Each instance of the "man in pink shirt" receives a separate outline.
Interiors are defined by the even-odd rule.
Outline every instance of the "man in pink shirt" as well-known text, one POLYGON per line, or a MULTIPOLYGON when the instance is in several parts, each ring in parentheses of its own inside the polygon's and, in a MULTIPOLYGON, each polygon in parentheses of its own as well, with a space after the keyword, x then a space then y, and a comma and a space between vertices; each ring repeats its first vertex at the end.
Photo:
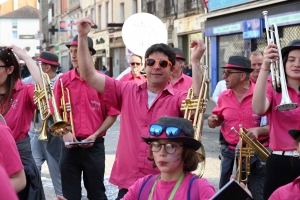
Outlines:
MULTIPOLYGON (((86 39, 93 22, 90 16, 77 20, 78 36, 78 59, 79 65, 83 66, 81 73, 86 81, 94 88, 101 93, 104 93, 104 101, 121 112, 120 133, 116 156, 111 175, 110 182, 118 186, 119 192, 118 199, 122 198, 129 188, 137 179, 149 174, 156 174, 160 172, 153 168, 150 161, 147 158, 149 154, 149 146, 141 140, 141 136, 149 137, 149 124, 154 123, 162 116, 183 117, 181 110, 180 112, 181 103, 186 97, 187 91, 182 91, 174 90, 169 81, 175 61, 175 54, 171 48, 164 44, 155 44, 148 48, 145 55, 146 60, 145 67, 148 81, 140 85, 129 82, 120 82, 98 73, 94 69, 91 58, 87 57, 87 52, 88 45, 86 39)), ((193 73, 193 89, 200 92, 201 73, 200 66, 200 60, 206 48, 202 41, 195 40, 190 44, 194 50, 191 59, 194 71, 199 73, 193 73)), ((195 95, 199 94, 196 91, 195 95)))
MULTIPOLYGON (((119 112, 111 108, 102 101, 103 95, 100 94, 84 81, 81 77, 80 69, 81 67, 77 60, 78 53, 77 49, 78 41, 76 35, 73 40, 68 44, 66 45, 70 50, 71 59, 74 69, 60 76, 60 81, 57 81, 54 90, 57 107, 60 108, 61 104, 60 100, 63 94, 62 91, 62 86, 68 89, 70 94, 70 100, 64 92, 65 101, 71 103, 73 123, 73 131, 64 136, 63 135, 62 152, 60 160, 61 177, 62 191, 65 198, 75 200, 81 199, 81 178, 83 172, 83 179, 85 187, 87 190, 87 195, 89 200, 103 199, 107 199, 105 192, 105 187, 103 182, 105 167, 105 160, 104 139, 107 129, 114 123, 119 112), (69 145, 65 142, 77 142, 80 141, 90 141, 95 143, 84 145, 69 145)), ((88 43, 89 49, 86 49, 89 58, 97 52, 93 49, 93 43, 92 39, 88 37, 86 39, 88 43)), ((71 116, 68 114, 69 122, 71 116)))
POLYGON ((123 76, 119 81, 125 82, 129 81, 133 81, 137 83, 139 85, 145 82, 146 82, 146 78, 140 73, 142 69, 142 57, 138 55, 134 54, 133 54, 130 59, 130 61, 129 63, 131 68, 131 72, 123 76))
MULTIPOLYGON (((235 148, 239 141, 239 137, 234 131, 230 131, 233 126, 238 131, 240 124, 249 130, 248 135, 251 139, 260 141, 264 146, 268 146, 268 126, 260 127, 260 121, 261 117, 252 111, 252 98, 254 87, 255 85, 249 80, 250 74, 253 70, 251 67, 251 63, 248 58, 240 56, 231 56, 224 68, 223 77, 225 79, 227 90, 220 95, 217 106, 213 110, 213 114, 208 119, 208 124, 210 128, 214 128, 217 126, 222 126, 221 129, 222 134, 225 140, 223 144, 221 144, 221 152, 222 156, 221 163, 221 174, 219 186, 221 188, 229 181, 232 173, 235 156, 235 148)), ((261 163, 261 159, 258 157, 254 157, 251 161, 251 173, 247 184, 249 189, 252 193, 254 199, 263 199, 263 187, 264 183, 265 169, 261 163)))
MULTIPOLYGON (((298 176, 294 181, 290 183, 280 187, 272 193, 272 194, 269 199, 270 200, 292 200, 290 199, 296 200, 300 200, 300 176, 298 176)), ((295 140, 297 146, 297 150, 300 155, 300 130, 289 130, 289 133, 291 137, 295 140)))
POLYGON ((170 77, 172 86, 176 89, 179 90, 183 90, 188 91, 189 88, 191 88, 192 84, 193 81, 191 77, 186 75, 182 72, 182 68, 186 60, 183 53, 182 49, 178 48, 173 48, 174 53, 175 51, 176 57, 176 62, 174 66, 170 77))

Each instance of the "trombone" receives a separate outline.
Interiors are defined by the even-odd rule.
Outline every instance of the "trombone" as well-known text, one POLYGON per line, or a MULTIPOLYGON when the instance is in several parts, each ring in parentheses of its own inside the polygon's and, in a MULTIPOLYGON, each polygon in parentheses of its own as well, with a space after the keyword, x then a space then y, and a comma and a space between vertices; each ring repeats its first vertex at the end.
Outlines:
POLYGON ((267 17, 268 11, 263 11, 262 13, 264 16, 267 39, 268 46, 271 42, 272 42, 277 45, 279 52, 278 50, 279 56, 279 60, 274 62, 275 61, 271 60, 271 69, 272 85, 275 92, 281 92, 282 94, 281 104, 276 106, 275 109, 281 111, 291 110, 297 108, 298 106, 297 104, 292 102, 289 96, 286 83, 285 73, 282 59, 280 43, 278 31, 278 28, 276 24, 271 24, 269 27, 268 19, 267 17))
POLYGON ((197 98, 195 98, 193 88, 189 88, 188 92, 187 97, 186 99, 182 101, 181 110, 184 111, 184 118, 189 120, 193 122, 193 127, 195 132, 194 137, 194 139, 199 141, 201 142, 201 146, 197 153, 200 154, 199 172, 197 174, 198 177, 202 177, 204 173, 205 167, 205 156, 206 158, 204 146, 203 147, 202 140, 202 133, 204 118, 204 114, 207 103, 207 99, 206 98, 208 87, 206 77, 206 73, 208 68, 207 66, 203 66, 204 70, 203 69, 203 73, 199 95, 197 98))

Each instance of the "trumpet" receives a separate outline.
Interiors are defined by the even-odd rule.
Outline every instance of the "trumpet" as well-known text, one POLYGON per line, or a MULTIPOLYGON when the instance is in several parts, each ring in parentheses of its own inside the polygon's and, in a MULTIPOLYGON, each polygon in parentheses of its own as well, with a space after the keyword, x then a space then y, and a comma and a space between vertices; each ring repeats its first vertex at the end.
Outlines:
POLYGON ((38 62, 39 67, 42 79, 43 88, 40 88, 39 84, 35 84, 34 97, 34 103, 38 105, 37 106, 40 111, 41 120, 45 121, 42 127, 45 127, 41 130, 45 135, 47 124, 47 122, 45 122, 51 114, 50 109, 50 100, 51 100, 54 112, 52 115, 54 119, 55 123, 50 126, 50 133, 55 136, 61 136, 67 134, 70 130, 70 124, 67 122, 62 120, 59 114, 56 104, 53 92, 53 86, 49 78, 48 74, 44 73, 42 70, 41 66, 41 62, 38 62))
POLYGON ((60 80, 62 95, 62 96, 60 100, 61 104, 61 108, 63 112, 62 114, 64 122, 65 121, 70 121, 72 132, 72 133, 74 136, 76 135, 75 132, 73 119, 71 103, 70 102, 71 98, 70 97, 70 93, 68 88, 64 87, 62 80, 61 78, 60 80), (67 100, 66 101, 65 95, 67 96, 67 100), (69 119, 68 116, 68 112, 69 114, 69 119))
POLYGON ((275 109, 280 111, 291 110, 297 108, 298 106, 297 104, 292 102, 289 96, 286 83, 285 73, 282 59, 280 43, 278 31, 278 28, 276 24, 271 24, 269 27, 268 19, 267 17, 268 11, 263 11, 262 14, 264 15, 267 40, 268 45, 272 42, 277 45, 278 49, 279 57, 278 61, 271 61, 271 69, 272 85, 275 92, 280 92, 282 93, 282 97, 280 105, 276 106, 275 109))
POLYGON ((239 135, 240 139, 239 144, 237 145, 236 152, 237 156, 238 154, 238 160, 237 173, 236 179, 240 182, 244 182, 244 183, 248 182, 248 176, 249 176, 251 172, 250 173, 251 162, 250 164, 251 157, 255 156, 254 155, 255 151, 263 161, 266 162, 267 158, 270 156, 270 152, 257 140, 254 141, 247 136, 248 130, 244 128, 240 124, 240 130, 239 132, 233 127, 230 129, 234 131, 239 135), (242 162, 244 157, 245 159, 245 170, 243 171, 242 166, 242 162), (245 179, 242 179, 242 173, 244 172, 245 174, 245 179), (246 146, 242 146, 244 141, 246 142, 246 146))
MULTIPOLYGON (((187 97, 186 99, 182 101, 181 110, 184 111, 184 118, 193 121, 193 125, 195 133, 193 138, 201 142, 202 140, 202 133, 204 117, 204 114, 207 103, 206 94, 207 96, 207 91, 208 87, 206 78, 207 66, 203 66, 204 70, 201 83, 201 86, 198 98, 195 98, 193 88, 189 88, 188 92, 187 97)), ((196 152, 200 154, 200 156, 199 171, 197 174, 198 177, 202 177, 204 173, 205 167, 205 150, 203 144, 201 144, 201 148, 196 152)))
POLYGON ((38 138, 38 140, 44 141, 48 141, 47 130, 47 124, 48 118, 46 118, 43 122, 43 124, 41 128, 40 129, 36 129, 36 121, 37 113, 37 109, 35 109, 34 116, 34 120, 33 118, 34 124, 33 128, 34 130, 35 131, 40 133, 40 134, 38 138))

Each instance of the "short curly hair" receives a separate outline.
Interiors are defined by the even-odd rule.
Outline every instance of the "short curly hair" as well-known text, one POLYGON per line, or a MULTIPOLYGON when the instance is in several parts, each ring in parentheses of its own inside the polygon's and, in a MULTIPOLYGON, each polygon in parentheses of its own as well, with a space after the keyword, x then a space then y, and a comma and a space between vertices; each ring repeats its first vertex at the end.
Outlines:
POLYGON ((160 52, 164 54, 168 57, 168 59, 172 64, 171 68, 173 68, 173 67, 176 63, 176 55, 172 48, 167 45, 162 43, 158 43, 153 45, 148 48, 145 54, 145 58, 148 58, 150 55, 151 54, 155 52, 160 52))

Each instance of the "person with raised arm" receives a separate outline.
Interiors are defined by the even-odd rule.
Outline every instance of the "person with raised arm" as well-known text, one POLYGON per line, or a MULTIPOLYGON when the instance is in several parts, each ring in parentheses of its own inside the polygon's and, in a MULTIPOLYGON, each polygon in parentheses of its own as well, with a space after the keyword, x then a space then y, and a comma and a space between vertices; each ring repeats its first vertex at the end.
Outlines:
MULTIPOLYGON (((121 82, 96 72, 91 58, 88 54, 87 34, 88 34, 92 25, 94 24, 90 16, 77 20, 78 40, 78 62, 81 67, 81 75, 91 86, 99 92, 104 94, 104 101, 108 104, 116 109, 121 111, 120 133, 115 160, 109 182, 118 186, 119 192, 117 199, 120 199, 127 193, 128 189, 137 179, 149 174, 156 174, 160 171, 151 167, 151 163, 147 158, 149 151, 148 145, 143 142, 140 136, 149 136, 148 130, 149 124, 156 122, 160 116, 184 117, 180 109, 182 101, 187 97, 187 91, 182 91, 174 90, 170 81, 170 76, 176 61, 176 55, 172 48, 165 44, 155 44, 149 47, 145 54, 145 68, 148 81, 140 85, 132 82, 121 82), (130 157, 130 162, 127 161, 130 157)), ((194 49, 191 57, 191 61, 193 69, 193 87, 196 97, 200 90, 200 85, 202 77, 202 70, 200 67, 200 60, 205 52, 206 48, 203 42, 199 40, 192 40, 190 47, 194 49)))

